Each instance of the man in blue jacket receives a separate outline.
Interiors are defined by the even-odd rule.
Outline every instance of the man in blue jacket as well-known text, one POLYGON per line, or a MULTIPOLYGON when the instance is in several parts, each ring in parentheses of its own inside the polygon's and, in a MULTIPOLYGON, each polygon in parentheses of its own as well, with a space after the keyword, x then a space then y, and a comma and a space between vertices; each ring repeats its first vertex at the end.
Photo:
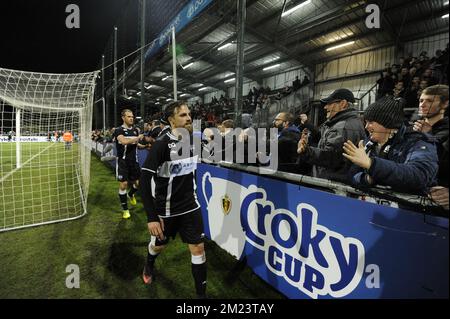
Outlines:
POLYGON ((357 147, 350 141, 344 142, 344 156, 354 164, 350 171, 352 182, 356 187, 369 187, 376 184, 390 186, 393 191, 422 195, 426 195, 430 187, 436 185, 436 177, 438 169, 438 161, 436 148, 433 138, 429 135, 415 131, 410 127, 406 127, 404 123, 403 106, 404 100, 385 97, 370 105, 365 111, 364 116, 366 123, 366 129, 370 134, 369 139, 364 142, 360 141, 357 147))

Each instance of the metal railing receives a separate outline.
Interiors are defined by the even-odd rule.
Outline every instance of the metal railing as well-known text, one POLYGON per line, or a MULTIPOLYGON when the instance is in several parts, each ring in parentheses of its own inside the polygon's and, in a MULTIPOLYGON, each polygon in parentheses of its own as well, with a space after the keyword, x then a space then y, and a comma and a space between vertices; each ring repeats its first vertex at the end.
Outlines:
POLYGON ((362 196, 368 196, 376 200, 377 203, 394 207, 399 207, 429 215, 443 216, 448 218, 448 210, 447 212, 427 197, 417 195, 394 192, 388 187, 379 186, 368 189, 360 190, 342 183, 330 180, 320 178, 297 174, 279 171, 275 171, 262 167, 239 164, 221 161, 217 165, 227 168, 246 172, 252 174, 260 175, 268 178, 272 178, 289 182, 296 184, 310 186, 314 188, 326 189, 329 192, 337 195, 354 198, 358 198, 362 196))
POLYGON ((376 90, 378 86, 378 84, 374 84, 370 89, 366 91, 363 95, 356 99, 358 103, 358 109, 359 111, 363 111, 368 105, 372 104, 372 101, 375 102, 376 92, 376 90), (365 103, 366 101, 367 103, 367 104, 365 103))
POLYGON ((293 114, 304 108, 310 109, 311 93, 311 86, 307 85, 297 90, 292 92, 288 95, 281 97, 281 99, 276 99, 275 94, 269 96, 270 100, 269 108, 264 109, 256 110, 252 113, 253 121, 254 126, 259 127, 267 127, 272 121, 276 114, 283 112, 289 112, 293 114))

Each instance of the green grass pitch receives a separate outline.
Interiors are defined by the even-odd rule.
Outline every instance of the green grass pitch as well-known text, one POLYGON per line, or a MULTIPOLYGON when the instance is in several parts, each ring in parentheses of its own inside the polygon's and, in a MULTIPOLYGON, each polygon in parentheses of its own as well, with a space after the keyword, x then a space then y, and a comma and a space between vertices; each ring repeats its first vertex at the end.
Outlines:
MULTIPOLYGON (((195 292, 190 265, 190 254, 186 246, 178 238, 170 243, 156 263, 156 281, 149 286, 142 284, 141 274, 146 255, 149 237, 146 222, 146 217, 138 195, 138 205, 131 210, 132 217, 128 220, 122 220, 117 192, 118 184, 112 170, 94 156, 91 157, 91 176, 87 215, 76 220, 0 233, 0 298, 147 298, 151 299, 166 298, 195 298, 195 292), (80 270, 80 288, 66 288, 66 267, 70 264, 77 264, 80 270)), ((285 298, 260 279, 246 267, 242 268, 233 257, 222 250, 214 242, 206 241, 206 247, 208 274, 208 286, 207 290, 209 298, 241 298, 246 299, 285 298)), ((58 144, 42 153, 41 161, 53 161, 55 154, 63 154, 63 145, 58 144)), ((34 187, 34 176, 31 172, 32 179, 28 183, 37 196, 48 194, 43 190, 39 190, 34 187)), ((15 165, 11 162, 2 162, 2 176, 15 165)), ((40 177, 39 185, 52 182, 40 177)), ((10 207, 11 203, 1 203, 0 208, 10 207)), ((47 214, 47 206, 42 202, 43 214, 47 214)), ((50 171, 56 174, 50 166, 46 176, 51 176, 50 171)), ((72 178, 69 171, 66 171, 68 178, 72 178)), ((65 176, 57 174, 59 180, 65 176)), ((5 149, 1 143, 3 155, 5 149)))

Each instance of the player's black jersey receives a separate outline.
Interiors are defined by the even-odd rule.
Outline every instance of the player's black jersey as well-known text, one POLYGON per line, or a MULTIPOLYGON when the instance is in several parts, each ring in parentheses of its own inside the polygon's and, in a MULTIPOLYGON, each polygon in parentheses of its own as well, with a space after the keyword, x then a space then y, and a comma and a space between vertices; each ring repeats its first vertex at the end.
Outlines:
POLYGON ((167 125, 163 127, 159 132, 157 136, 157 138, 160 137, 162 137, 166 135, 166 133, 171 132, 171 126, 169 125, 167 125))
POLYGON ((137 161, 137 144, 133 144, 123 145, 118 141, 117 137, 122 135, 126 138, 136 137, 139 136, 139 132, 137 128, 131 127, 132 128, 127 128, 123 126, 119 126, 121 127, 116 128, 114 132, 114 137, 116 144, 117 155, 118 159, 137 161))
POLYGON ((155 139, 159 136, 162 130, 160 126, 158 126, 154 127, 149 133, 149 136, 155 139))
POLYGON ((194 157, 191 149, 189 157, 172 160, 171 155, 176 154, 175 148, 179 141, 170 131, 164 134, 166 135, 161 135, 152 146, 145 162, 142 168, 141 183, 141 190, 145 209, 147 212, 149 221, 158 221, 157 215, 163 217, 168 217, 192 212, 200 207, 196 193, 195 173, 197 165, 197 156, 194 157))

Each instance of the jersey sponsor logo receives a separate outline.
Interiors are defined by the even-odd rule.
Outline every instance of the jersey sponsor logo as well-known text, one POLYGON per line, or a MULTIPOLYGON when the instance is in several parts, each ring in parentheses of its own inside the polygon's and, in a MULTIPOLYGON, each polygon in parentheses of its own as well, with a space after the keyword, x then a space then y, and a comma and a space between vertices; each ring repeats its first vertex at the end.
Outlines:
POLYGON ((157 173, 159 177, 162 177, 166 178, 186 175, 194 172, 197 168, 197 156, 175 161, 167 161, 162 164, 159 168, 157 173))
POLYGON ((193 172, 196 168, 197 164, 195 160, 191 158, 187 160, 184 160, 173 163, 170 164, 170 175, 175 176, 179 176, 186 175, 193 172))
POLYGON ((277 276, 282 277, 285 281, 311 298, 317 298, 321 296, 344 297, 356 289, 363 276, 365 263, 365 250, 363 245, 358 239, 342 235, 318 223, 318 217, 319 213, 315 207, 306 202, 299 202, 295 211, 275 207, 274 203, 267 199, 267 193, 265 189, 251 184, 248 188, 221 178, 211 177, 210 173, 205 173, 202 178, 202 187, 207 205, 211 238, 227 251, 240 258, 246 242, 262 252, 267 269, 277 276), (225 195, 235 204, 230 207, 229 215, 219 213, 223 208, 225 195), (226 237, 227 233, 233 234, 233 241, 220 239, 226 237), (207 187, 210 189, 208 199, 205 191, 207 187))
POLYGON ((173 164, 170 169, 171 170, 171 174, 174 175, 178 175, 182 170, 182 164, 180 163, 175 163, 177 164, 173 164))

